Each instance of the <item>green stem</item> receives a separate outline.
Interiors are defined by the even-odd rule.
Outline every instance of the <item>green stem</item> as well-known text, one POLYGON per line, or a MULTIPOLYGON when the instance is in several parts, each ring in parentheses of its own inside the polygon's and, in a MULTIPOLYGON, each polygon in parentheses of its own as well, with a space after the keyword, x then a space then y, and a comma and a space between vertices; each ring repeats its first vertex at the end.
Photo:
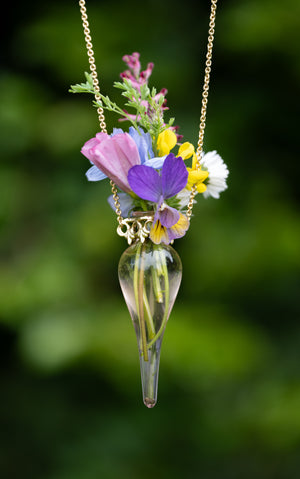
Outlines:
POLYGON ((154 269, 152 270, 153 284, 154 292, 156 299, 156 300, 158 303, 162 303, 163 301, 163 294, 161 288, 159 277, 159 276, 156 270, 154 269))
POLYGON ((143 211, 148 211, 149 209, 149 208, 146 201, 141 199, 140 202, 141 206, 143 211))
POLYGON ((143 299, 146 313, 146 323, 148 331, 149 338, 152 339, 155 335, 155 330, 152 316, 150 307, 145 289, 144 288, 143 295, 143 299))
POLYGON ((150 398, 154 398, 154 382, 155 372, 156 360, 157 352, 155 348, 152 350, 150 362, 151 361, 150 365, 149 384, 149 390, 148 390, 150 398))
POLYGON ((143 285, 144 279, 144 264, 142 253, 141 255, 142 244, 138 244, 136 255, 134 273, 134 289, 135 299, 140 327, 142 347, 143 356, 145 361, 148 361, 147 341, 145 324, 144 313, 144 308, 143 295, 144 289, 143 285))
POLYGON ((160 257, 158 251, 154 250, 153 253, 155 260, 156 268, 152 267, 152 277, 154 292, 156 299, 157 303, 162 303, 163 301, 163 294, 161 288, 159 277, 161 274, 161 269, 162 271, 160 257))
POLYGON ((100 93, 100 94, 102 101, 96 101, 96 100, 93 102, 95 106, 111 111, 121 116, 121 117, 125 117, 127 120, 131 122, 134 127, 138 130, 138 125, 130 116, 114 103, 110 104, 109 107, 106 103, 105 105, 106 98, 105 96, 100 93))
POLYGON ((167 268, 165 258, 163 255, 160 255, 161 263, 163 274, 165 286, 165 307, 163 319, 160 327, 158 331, 154 337, 152 338, 147 347, 150 348, 162 334, 166 325, 168 319, 169 307, 169 281, 167 268))

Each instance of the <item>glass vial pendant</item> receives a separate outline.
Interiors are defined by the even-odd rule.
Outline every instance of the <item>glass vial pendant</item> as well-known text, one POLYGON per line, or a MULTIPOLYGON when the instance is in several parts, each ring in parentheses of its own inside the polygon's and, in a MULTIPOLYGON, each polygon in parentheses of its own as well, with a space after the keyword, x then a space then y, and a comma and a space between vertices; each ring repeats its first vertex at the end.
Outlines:
POLYGON ((179 256, 170 245, 156 244, 147 239, 145 243, 137 242, 129 247, 121 256, 119 264, 119 279, 121 288, 131 316, 136 333, 139 351, 143 398, 144 404, 149 408, 154 407, 157 401, 157 390, 161 344, 167 322, 178 292, 182 275, 182 264, 179 256))

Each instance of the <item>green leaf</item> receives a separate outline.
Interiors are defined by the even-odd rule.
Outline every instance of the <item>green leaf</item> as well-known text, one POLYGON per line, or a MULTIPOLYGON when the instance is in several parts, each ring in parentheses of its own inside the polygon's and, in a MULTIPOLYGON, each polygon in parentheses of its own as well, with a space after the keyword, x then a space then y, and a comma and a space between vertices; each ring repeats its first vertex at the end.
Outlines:
POLYGON ((71 85, 71 87, 69 90, 69 92, 74 93, 90 93, 95 94, 95 91, 93 83, 93 79, 90 73, 85 72, 85 76, 87 81, 84 83, 77 84, 75 85, 71 85))

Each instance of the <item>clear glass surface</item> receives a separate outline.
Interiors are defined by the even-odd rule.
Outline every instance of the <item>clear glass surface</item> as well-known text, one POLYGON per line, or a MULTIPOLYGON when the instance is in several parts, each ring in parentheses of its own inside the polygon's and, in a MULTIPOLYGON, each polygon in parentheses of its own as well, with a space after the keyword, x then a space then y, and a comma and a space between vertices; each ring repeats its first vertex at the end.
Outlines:
POLYGON ((121 288, 131 316, 136 334, 139 351, 144 404, 151 409, 156 403, 161 343, 167 322, 179 289, 182 275, 182 264, 179 256, 170 245, 156 245, 149 240, 144 243, 139 242, 132 245, 122 254, 119 264, 119 279, 121 288))

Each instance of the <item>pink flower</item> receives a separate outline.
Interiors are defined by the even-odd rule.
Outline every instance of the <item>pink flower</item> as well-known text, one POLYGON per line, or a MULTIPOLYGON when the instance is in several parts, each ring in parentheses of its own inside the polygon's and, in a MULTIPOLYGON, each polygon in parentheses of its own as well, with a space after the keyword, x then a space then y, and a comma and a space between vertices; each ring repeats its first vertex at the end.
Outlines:
POLYGON ((140 78, 141 82, 147 83, 148 80, 152 73, 152 71, 154 67, 154 63, 151 62, 147 64, 147 69, 141 72, 140 74, 140 78))
POLYGON ((109 134, 101 132, 96 134, 96 137, 92 138, 85 143, 81 150, 81 153, 93 163, 95 158, 96 160, 96 156, 94 152, 94 148, 102 143, 105 139, 109 138, 109 134))
MULTIPOLYGON (((154 63, 150 62, 147 66, 146 70, 141 71, 140 56, 139 52, 135 52, 130 55, 124 55, 122 59, 127 65, 129 69, 126 70, 119 75, 123 80, 125 79, 130 80, 133 87, 140 93, 141 85, 148 84, 148 80, 152 73, 154 67, 154 63)), ((157 104, 163 96, 164 100, 161 106, 161 112, 169 109, 166 105, 167 101, 165 97, 168 92, 166 88, 164 88, 153 97, 157 104)), ((146 108, 146 112, 147 116, 151 119, 157 115, 157 112, 152 109, 147 101, 141 101, 141 104, 146 108)), ((135 121, 140 122, 141 120, 141 115, 129 114, 125 109, 123 113, 126 113, 127 118, 120 118, 119 122, 126 121, 130 118, 135 121)), ((178 127, 173 126, 175 127, 171 127, 176 133, 179 142, 183 137, 182 135, 178 135, 177 132, 178 127)))
POLYGON ((123 191, 128 193, 132 192, 127 179, 128 172, 132 166, 141 164, 138 148, 135 142, 128 133, 120 133, 110 136, 105 133, 97 133, 95 137, 86 142, 81 151, 84 156, 85 156, 123 191))
POLYGON ((131 54, 133 55, 124 55, 123 60, 129 68, 129 70, 126 70, 120 74, 121 78, 130 80, 134 88, 139 91, 141 86, 142 85, 147 83, 150 76, 151 76, 154 65, 152 62, 147 64, 147 69, 141 72, 141 65, 139 59, 140 55, 137 51, 131 54))
POLYGON ((141 55, 137 52, 135 52, 131 54, 133 55, 124 55, 122 59, 132 71, 135 78, 137 78, 139 77, 141 65, 139 60, 140 56, 141 55))

